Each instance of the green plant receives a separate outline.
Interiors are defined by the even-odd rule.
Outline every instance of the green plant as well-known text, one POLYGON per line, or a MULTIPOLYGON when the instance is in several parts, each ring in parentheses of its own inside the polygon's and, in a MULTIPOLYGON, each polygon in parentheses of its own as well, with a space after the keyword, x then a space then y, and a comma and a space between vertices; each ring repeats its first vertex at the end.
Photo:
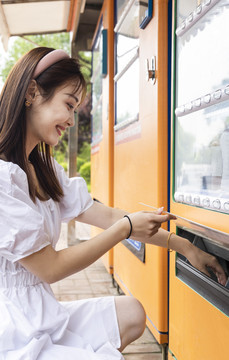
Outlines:
MULTIPOLYGON (((85 142, 84 142, 80 149, 79 154, 77 158, 77 173, 78 171, 81 175, 81 168, 84 164, 89 162, 90 164, 91 151, 91 147, 89 143, 85 142)), ((90 182, 89 180, 88 184, 90 182)), ((85 171, 84 169, 83 171, 85 171)), ((87 177, 87 174, 86 175, 87 177)))
POLYGON ((79 157, 85 160, 86 161, 90 161, 91 151, 91 147, 90 143, 84 142, 79 152, 79 157))
POLYGON ((82 157, 77 157, 77 172, 79 172, 81 167, 85 162, 85 159, 81 158, 82 157))
POLYGON ((68 167, 68 133, 66 132, 64 132, 61 137, 58 143, 53 149, 53 155, 56 160, 65 170, 67 173, 68 167))
POLYGON ((81 166, 79 171, 81 176, 83 177, 88 185, 90 184, 91 170, 91 162, 89 161, 87 162, 86 162, 81 166))

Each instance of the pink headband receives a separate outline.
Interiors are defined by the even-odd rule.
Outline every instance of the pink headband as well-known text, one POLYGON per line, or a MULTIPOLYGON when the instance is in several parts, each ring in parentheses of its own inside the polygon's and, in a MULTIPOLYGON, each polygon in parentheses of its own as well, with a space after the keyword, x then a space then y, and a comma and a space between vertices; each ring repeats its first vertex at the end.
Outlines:
POLYGON ((58 50, 54 50, 50 52, 41 59, 38 63, 33 75, 33 79, 35 79, 44 71, 49 67, 59 61, 66 58, 70 58, 68 54, 64 51, 59 49, 58 50))

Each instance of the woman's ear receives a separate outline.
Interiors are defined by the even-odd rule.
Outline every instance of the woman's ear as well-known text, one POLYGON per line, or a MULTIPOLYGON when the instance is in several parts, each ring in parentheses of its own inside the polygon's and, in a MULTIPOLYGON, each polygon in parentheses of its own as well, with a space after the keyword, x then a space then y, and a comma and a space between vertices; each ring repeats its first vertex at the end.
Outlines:
POLYGON ((25 99, 31 103, 36 99, 36 96, 40 94, 36 81, 34 80, 35 79, 31 80, 27 89, 25 98, 27 98, 25 99))

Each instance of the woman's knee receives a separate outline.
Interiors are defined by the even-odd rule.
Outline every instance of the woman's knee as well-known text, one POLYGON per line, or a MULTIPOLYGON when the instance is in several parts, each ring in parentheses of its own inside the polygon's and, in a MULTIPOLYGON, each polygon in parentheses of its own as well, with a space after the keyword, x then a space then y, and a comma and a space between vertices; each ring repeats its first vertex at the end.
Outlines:
POLYGON ((146 317, 145 311, 142 305, 136 298, 128 296, 122 296, 115 298, 116 308, 119 327, 121 340, 123 349, 127 345, 141 336, 144 331, 145 327, 146 317))
POLYGON ((144 309, 141 303, 136 298, 132 297, 130 297, 129 300, 130 302, 128 306, 129 306, 130 310, 130 315, 131 319, 130 319, 134 327, 136 327, 138 330, 139 336, 137 337, 141 336, 144 331, 146 322, 146 314, 144 309))

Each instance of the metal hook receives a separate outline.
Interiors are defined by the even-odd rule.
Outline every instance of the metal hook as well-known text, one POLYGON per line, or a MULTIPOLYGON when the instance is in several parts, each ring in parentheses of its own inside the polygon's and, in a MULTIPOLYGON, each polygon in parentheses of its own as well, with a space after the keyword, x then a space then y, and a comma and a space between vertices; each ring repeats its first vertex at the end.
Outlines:
POLYGON ((153 85, 155 84, 156 80, 156 57, 154 57, 156 56, 152 57, 151 62, 151 68, 150 70, 149 59, 146 60, 147 74, 147 81, 151 80, 153 85))

